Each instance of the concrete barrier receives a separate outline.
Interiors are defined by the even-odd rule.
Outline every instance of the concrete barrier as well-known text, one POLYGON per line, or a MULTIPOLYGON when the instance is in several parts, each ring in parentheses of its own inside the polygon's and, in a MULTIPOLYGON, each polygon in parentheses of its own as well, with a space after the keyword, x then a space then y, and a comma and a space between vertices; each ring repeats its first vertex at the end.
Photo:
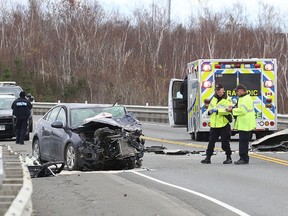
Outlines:
POLYGON ((2 166, 3 168, 2 181, 0 189, 0 215, 11 216, 31 216, 33 212, 32 203, 32 183, 29 171, 23 160, 22 156, 12 151, 9 146, 0 146, 2 155, 2 166))

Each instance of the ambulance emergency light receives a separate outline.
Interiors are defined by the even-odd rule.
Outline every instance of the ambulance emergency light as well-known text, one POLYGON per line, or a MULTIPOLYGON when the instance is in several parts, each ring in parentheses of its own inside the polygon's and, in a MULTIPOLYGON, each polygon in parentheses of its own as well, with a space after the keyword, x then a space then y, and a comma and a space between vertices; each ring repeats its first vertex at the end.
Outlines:
POLYGON ((250 63, 246 62, 221 62, 217 64, 214 65, 215 69, 227 69, 244 68, 248 69, 255 68, 260 68, 261 66, 262 65, 255 63, 257 62, 248 62, 250 63))
POLYGON ((203 63, 202 66, 202 71, 206 72, 210 72, 212 68, 210 64, 208 63, 203 63))
POLYGON ((264 69, 268 71, 274 70, 273 69, 273 64, 272 64, 268 63, 270 64, 265 64, 264 69))
POLYGON ((264 87, 269 88, 273 87, 273 81, 271 80, 266 80, 264 83, 264 87))
POLYGON ((202 87, 207 88, 211 88, 212 87, 212 83, 211 82, 206 80, 207 81, 202 82, 202 87))

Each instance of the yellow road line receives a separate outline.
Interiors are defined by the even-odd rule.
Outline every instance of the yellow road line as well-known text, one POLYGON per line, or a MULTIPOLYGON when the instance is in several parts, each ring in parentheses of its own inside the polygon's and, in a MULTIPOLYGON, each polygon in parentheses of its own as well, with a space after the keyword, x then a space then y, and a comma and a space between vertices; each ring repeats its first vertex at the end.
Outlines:
MULTIPOLYGON (((187 143, 176 141, 162 139, 154 138, 143 136, 143 139, 153 141, 159 142, 172 144, 184 146, 194 147, 206 149, 207 147, 207 145, 203 145, 190 143, 187 143)), ((260 159, 266 161, 272 162, 274 163, 283 165, 288 166, 288 161, 286 160, 279 159, 272 157, 262 155, 252 152, 254 153, 250 153, 250 156, 254 158, 260 159)), ((217 150, 223 150, 220 148, 214 148, 217 150)))
POLYGON ((207 146, 196 144, 192 144, 192 143, 190 144, 176 141, 161 139, 148 137, 144 136, 143 138, 146 140, 150 140, 153 141, 166 143, 178 145, 185 146, 194 147, 201 148, 205 148, 206 150, 207 146))
POLYGON ((272 157, 262 155, 255 153, 251 153, 250 155, 251 157, 267 161, 279 164, 288 166, 288 161, 286 160, 284 160, 272 157))

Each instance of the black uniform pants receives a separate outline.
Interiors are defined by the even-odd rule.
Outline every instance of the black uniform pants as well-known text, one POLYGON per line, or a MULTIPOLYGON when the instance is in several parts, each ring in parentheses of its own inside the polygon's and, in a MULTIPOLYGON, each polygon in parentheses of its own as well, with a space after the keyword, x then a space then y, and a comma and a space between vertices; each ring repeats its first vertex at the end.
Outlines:
POLYGON ((19 144, 24 144, 24 141, 28 125, 28 118, 17 118, 16 121, 16 143, 19 144))
POLYGON ((212 156, 214 151, 215 145, 220 135, 221 137, 221 148, 225 151, 227 156, 231 156, 232 153, 231 150, 229 141, 231 136, 231 128, 229 122, 226 126, 219 128, 210 128, 209 139, 208 148, 207 146, 206 155, 208 156, 212 156))
POLYGON ((243 160, 249 162, 248 150, 249 148, 249 140, 251 135, 251 131, 239 131, 239 152, 240 160, 243 160))

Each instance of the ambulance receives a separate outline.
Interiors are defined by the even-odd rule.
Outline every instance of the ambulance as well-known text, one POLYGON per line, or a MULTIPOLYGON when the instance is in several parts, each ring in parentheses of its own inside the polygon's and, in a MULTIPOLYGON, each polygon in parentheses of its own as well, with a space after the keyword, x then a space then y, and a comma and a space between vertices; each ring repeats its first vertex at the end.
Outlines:
MULTIPOLYGON (((234 90, 238 84, 244 84, 246 87, 254 102, 254 107, 256 115, 256 128, 252 133, 256 135, 256 139, 260 138, 277 131, 277 64, 276 59, 264 59, 252 58, 250 59, 201 59, 188 63, 187 68, 187 103, 183 100, 183 96, 180 92, 180 90, 183 79, 172 79, 169 86, 168 107, 169 122, 171 127, 187 127, 187 132, 190 133, 192 140, 201 141, 207 141, 209 136, 210 124, 210 120, 207 114, 207 109, 214 94, 214 88, 220 82, 224 87, 226 94, 232 98, 233 104, 237 104, 237 96, 234 90)), ((234 119, 231 125, 232 130, 230 134, 234 135, 238 132, 233 129, 234 119)))

